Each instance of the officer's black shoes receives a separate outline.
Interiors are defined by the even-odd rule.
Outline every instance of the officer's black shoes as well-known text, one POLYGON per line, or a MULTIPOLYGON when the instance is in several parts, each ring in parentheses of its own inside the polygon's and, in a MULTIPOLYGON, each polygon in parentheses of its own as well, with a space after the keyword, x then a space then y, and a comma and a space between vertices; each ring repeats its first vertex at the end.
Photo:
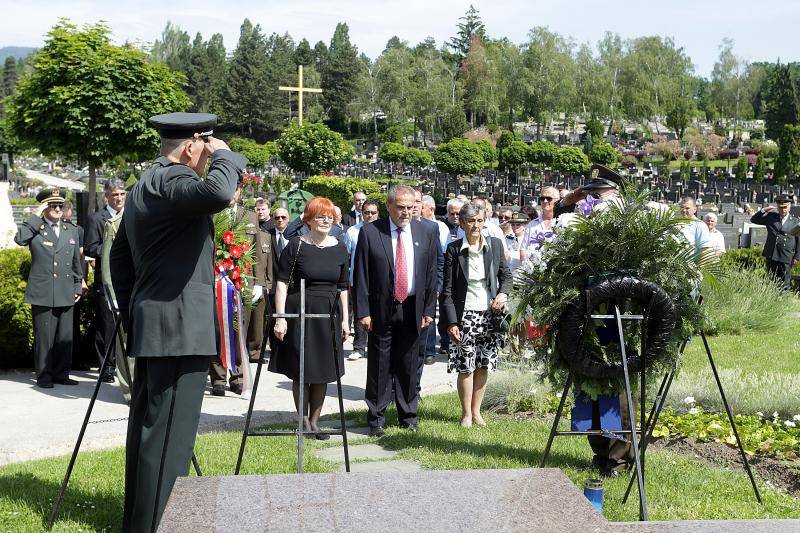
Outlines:
POLYGON ((38 382, 37 380, 36 386, 40 388, 48 389, 52 389, 54 386, 52 382, 38 382))
POLYGON ((375 427, 371 427, 369 431, 369 436, 372 437, 383 437, 385 434, 384 428, 381 426, 377 426, 375 427))
POLYGON ((427 365, 431 365, 435 364, 436 360, 436 357, 432 355, 430 356, 426 356, 424 359, 424 364, 427 365))
POLYGON ((241 395, 243 391, 243 387, 242 384, 231 384, 230 387, 231 392, 232 392, 238 395, 241 395))
POLYGON ((70 378, 65 378, 63 379, 55 379, 54 378, 53 383, 63 385, 77 385, 80 383, 79 382, 70 378))
POLYGON ((225 389, 224 385, 213 385, 211 393, 212 396, 216 396, 223 397, 225 396, 225 389))
POLYGON ((102 376, 101 381, 105 383, 114 383, 115 379, 114 374, 107 373, 102 376))
POLYGON ((412 433, 417 433, 418 431, 418 425, 416 424, 411 424, 405 425, 406 424, 399 426, 403 429, 405 429, 412 433))

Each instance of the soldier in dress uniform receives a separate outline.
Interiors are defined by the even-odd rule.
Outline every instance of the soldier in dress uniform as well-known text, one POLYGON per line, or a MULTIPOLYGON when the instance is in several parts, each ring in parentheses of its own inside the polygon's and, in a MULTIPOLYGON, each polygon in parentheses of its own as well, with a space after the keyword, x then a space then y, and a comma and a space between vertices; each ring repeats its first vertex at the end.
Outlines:
POLYGON ((800 237, 794 233, 800 233, 800 219, 790 214, 792 198, 786 195, 780 195, 776 200, 776 206, 767 206, 756 212, 751 219, 751 223, 766 226, 768 234, 763 253, 766 260, 767 271, 787 288, 791 287, 791 268, 800 258, 800 237))
POLYGON ((78 229, 75 225, 61 221, 64 197, 60 189, 47 189, 41 191, 36 198, 42 205, 37 213, 18 227, 15 242, 21 246, 29 246, 32 260, 24 301, 31 303, 34 329, 34 357, 37 385, 42 388, 53 388, 53 384, 75 385, 79 382, 69 378, 72 357, 74 305, 81 297, 83 275, 81 265, 80 238, 78 229))
POLYGON ((224 142, 211 136, 218 117, 205 113, 169 113, 148 119, 161 135, 161 156, 144 172, 128 194, 121 225, 112 245, 110 258, 111 276, 119 308, 127 327, 129 354, 136 360, 126 447, 125 501, 122 531, 127 532, 155 531, 176 478, 187 475, 195 440, 210 359, 218 353, 214 312, 213 223, 211 215, 228 207, 247 162, 245 157, 231 151, 224 142), (210 159, 206 179, 200 179, 210 159))
MULTIPOLYGON (((254 290, 254 305, 247 326, 247 346, 250 353, 250 362, 257 362, 259 357, 264 333, 264 324, 265 312, 271 315, 272 311, 268 295, 274 292, 275 275, 277 271, 277 261, 275 253, 275 245, 274 234, 270 232, 270 228, 275 226, 267 223, 271 221, 262 222, 260 213, 253 233, 255 266, 253 274, 255 278, 255 286, 260 288, 257 295, 254 290)), ((260 205, 257 200, 256 209, 268 210, 269 206, 263 198, 260 205)), ((248 227, 248 234, 252 229, 248 227)))

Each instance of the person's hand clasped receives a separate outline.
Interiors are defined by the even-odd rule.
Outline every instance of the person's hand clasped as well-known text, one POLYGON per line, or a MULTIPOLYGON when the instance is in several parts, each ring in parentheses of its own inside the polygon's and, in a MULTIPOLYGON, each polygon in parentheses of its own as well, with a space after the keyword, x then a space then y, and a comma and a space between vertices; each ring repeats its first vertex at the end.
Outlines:
POLYGON ((342 340, 345 341, 350 335, 349 324, 349 320, 343 320, 341 324, 342 332, 342 340))
POLYGON ((491 309, 496 312, 500 312, 504 310, 506 306, 507 302, 507 295, 504 293, 500 293, 491 301, 491 309))
POLYGON ((461 342, 462 336, 461 332, 457 324, 452 324, 448 326, 447 331, 448 335, 452 341, 457 342, 461 342))
POLYGON ((423 316, 423 318, 421 322, 421 329, 423 329, 427 327, 433 322, 433 318, 429 316, 423 316))
POLYGON ((76 303, 81 299, 81 295, 80 293, 76 293, 74 296, 74 302, 76 303))
POLYGON ((358 323, 365 328, 366 331, 369 332, 372 330, 372 324, 370 315, 362 318, 358 319, 358 323))
POLYGON ((282 318, 278 318, 275 322, 273 329, 276 337, 279 341, 283 340, 287 331, 287 324, 286 320, 282 318))
POLYGON ((263 287, 259 285, 254 285, 252 291, 252 303, 255 304, 263 297, 263 287))

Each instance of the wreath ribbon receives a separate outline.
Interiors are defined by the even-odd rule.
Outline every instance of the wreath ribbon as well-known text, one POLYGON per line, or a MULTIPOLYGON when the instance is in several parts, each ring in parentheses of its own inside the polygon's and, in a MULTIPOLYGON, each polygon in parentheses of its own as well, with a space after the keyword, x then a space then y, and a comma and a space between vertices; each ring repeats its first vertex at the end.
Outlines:
POLYGON ((215 276, 216 310, 217 318, 220 328, 220 357, 223 367, 230 371, 233 375, 239 374, 240 370, 236 362, 237 350, 240 355, 242 363, 241 370, 243 378, 242 391, 242 396, 248 399, 252 385, 249 363, 249 356, 243 336, 244 329, 242 322, 242 306, 240 294, 224 269, 215 276))

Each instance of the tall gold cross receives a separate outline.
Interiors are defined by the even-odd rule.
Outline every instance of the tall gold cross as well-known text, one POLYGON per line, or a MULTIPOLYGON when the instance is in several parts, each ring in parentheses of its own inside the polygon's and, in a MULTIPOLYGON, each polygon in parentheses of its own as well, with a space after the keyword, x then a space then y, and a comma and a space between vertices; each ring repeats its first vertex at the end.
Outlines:
POLYGON ((314 88, 305 88, 303 85, 303 65, 298 65, 298 87, 279 86, 279 90, 283 91, 296 92, 298 93, 298 116, 299 124, 302 125, 303 121, 303 95, 305 92, 312 93, 323 93, 322 89, 314 88))

